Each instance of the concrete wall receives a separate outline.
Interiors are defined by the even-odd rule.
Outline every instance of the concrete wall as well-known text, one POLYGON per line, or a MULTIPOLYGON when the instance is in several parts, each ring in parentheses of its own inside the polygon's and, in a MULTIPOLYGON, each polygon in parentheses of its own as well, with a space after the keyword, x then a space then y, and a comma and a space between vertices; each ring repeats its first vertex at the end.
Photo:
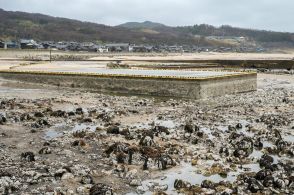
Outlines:
POLYGON ((189 79, 155 78, 143 78, 104 76, 65 75, 56 74, 24 73, 0 72, 0 77, 6 79, 17 80, 32 83, 40 83, 65 87, 84 88, 104 92, 102 91, 121 93, 121 94, 161 96, 172 97, 177 97, 193 99, 198 99, 224 95, 228 94, 252 91, 256 90, 256 74, 248 74, 237 76, 206 79, 197 79, 193 80, 189 79))
POLYGON ((224 95, 228 94, 232 94, 244 92, 255 91, 257 88, 257 75, 252 74, 254 75, 247 75, 236 77, 216 78, 209 80, 205 80, 201 81, 200 88, 201 99, 202 98, 206 98, 224 95))

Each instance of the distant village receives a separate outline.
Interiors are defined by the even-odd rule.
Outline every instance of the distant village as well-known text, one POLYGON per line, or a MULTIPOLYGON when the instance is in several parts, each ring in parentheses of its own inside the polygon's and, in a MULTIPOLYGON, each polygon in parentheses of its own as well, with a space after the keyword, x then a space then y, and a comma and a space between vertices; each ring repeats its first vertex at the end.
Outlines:
POLYGON ((38 42, 32 39, 22 39, 18 41, 6 41, 0 40, 0 49, 40 49, 38 50, 46 49, 66 51, 96 52, 100 53, 117 52, 155 52, 162 53, 166 52, 173 53, 184 53, 207 52, 264 52, 266 49, 254 46, 225 47, 218 47, 208 46, 206 47, 194 45, 172 45, 174 46, 166 45, 139 45, 127 43, 113 43, 99 44, 91 42, 76 42, 72 41, 70 42, 62 41, 58 42, 48 41, 42 41, 38 42))

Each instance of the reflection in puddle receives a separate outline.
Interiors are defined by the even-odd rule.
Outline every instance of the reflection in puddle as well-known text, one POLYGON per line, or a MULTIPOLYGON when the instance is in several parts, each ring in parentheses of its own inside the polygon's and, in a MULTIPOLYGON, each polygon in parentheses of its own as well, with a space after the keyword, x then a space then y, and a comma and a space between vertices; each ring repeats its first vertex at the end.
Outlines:
POLYGON ((86 130, 86 131, 90 131, 94 132, 95 131, 97 126, 93 125, 83 124, 78 124, 74 126, 71 131, 74 132, 86 130))
POLYGON ((257 150, 253 150, 252 155, 251 153, 249 157, 252 158, 260 159, 264 154, 263 152, 257 150))
POLYGON ((283 136, 283 139, 288 142, 293 143, 294 143, 294 135, 285 135, 287 136, 283 136))
POLYGON ((50 140, 61 136, 63 134, 54 130, 48 130, 45 134, 44 138, 47 140, 50 140))
POLYGON ((163 126, 171 129, 175 128, 177 126, 174 121, 170 120, 165 121, 157 120, 155 121, 155 125, 159 126, 163 126))
POLYGON ((263 146, 264 148, 269 147, 271 148, 275 146, 270 142, 268 141, 264 141, 263 144, 263 146))
POLYGON ((45 132, 45 134, 44 139, 48 140, 52 139, 57 138, 63 135, 63 132, 74 132, 86 130, 84 131, 90 131, 94 132, 95 131, 97 126, 84 124, 77 124, 74 126, 67 126, 66 124, 62 123, 57 125, 56 125, 45 132))

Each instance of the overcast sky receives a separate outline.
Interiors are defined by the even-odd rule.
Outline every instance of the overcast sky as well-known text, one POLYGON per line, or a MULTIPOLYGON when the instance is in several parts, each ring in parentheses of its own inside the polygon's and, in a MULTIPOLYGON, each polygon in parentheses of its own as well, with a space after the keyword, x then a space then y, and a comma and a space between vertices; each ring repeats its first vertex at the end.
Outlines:
POLYGON ((0 0, 0 7, 6 10, 21 11, 47 14, 54 16, 76 19, 84 21, 88 21, 110 25, 115 25, 131 21, 136 21, 141 22, 146 20, 163 23, 167 25, 178 26, 200 24, 204 23, 219 26, 224 24, 239 27, 280 31, 294 32, 294 0, 0 0))

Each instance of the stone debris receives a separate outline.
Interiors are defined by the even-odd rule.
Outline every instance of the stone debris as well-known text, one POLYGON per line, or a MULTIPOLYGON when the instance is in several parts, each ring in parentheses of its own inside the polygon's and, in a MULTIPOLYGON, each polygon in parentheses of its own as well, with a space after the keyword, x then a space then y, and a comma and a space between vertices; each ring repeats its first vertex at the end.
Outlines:
POLYGON ((294 153, 294 136, 293 132, 294 122, 294 101, 290 97, 294 97, 294 84, 290 86, 282 83, 271 85, 267 82, 279 82, 272 78, 267 81, 259 80, 261 87, 255 92, 195 101, 191 100, 168 99, 160 100, 152 98, 115 96, 67 90, 61 91, 52 97, 40 98, 13 98, 7 97, 0 99, 0 194, 88 194, 92 195, 113 194, 211 194, 291 194, 294 189, 293 157, 294 153))

